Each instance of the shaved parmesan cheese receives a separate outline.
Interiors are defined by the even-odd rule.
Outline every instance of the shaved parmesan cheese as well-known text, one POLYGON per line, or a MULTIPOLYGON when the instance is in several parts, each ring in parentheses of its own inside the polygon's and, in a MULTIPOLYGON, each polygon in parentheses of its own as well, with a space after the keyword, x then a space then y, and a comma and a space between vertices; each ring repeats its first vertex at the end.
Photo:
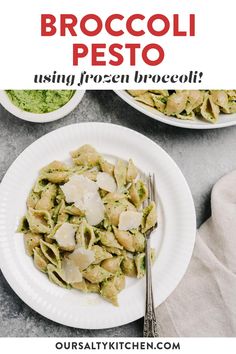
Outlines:
POLYGON ((73 261, 74 263, 79 269, 81 271, 85 269, 91 264, 92 264, 95 259, 95 256, 93 251, 80 247, 81 248, 77 248, 69 255, 69 259, 73 261))
POLYGON ((80 271, 78 266, 71 260, 67 258, 64 258, 62 261, 62 271, 63 279, 68 283, 72 283, 81 282, 82 280, 82 275, 80 271))
POLYGON ((56 240, 59 246, 60 247, 66 250, 72 250, 74 249, 76 244, 75 241, 75 229, 73 225, 69 223, 63 223, 56 232, 53 238, 56 240))
POLYGON ((65 196, 66 202, 69 203, 76 203, 77 207, 83 210, 84 209, 83 200, 84 195, 88 193, 95 193, 98 191, 98 187, 96 183, 92 181, 88 178, 82 175, 75 175, 71 176, 68 182, 64 184, 61 188, 65 196))
POLYGON ((98 192, 96 193, 90 193, 86 194, 84 198, 85 214, 87 221, 90 225, 98 225, 104 218, 105 208, 100 196, 98 192))
POLYGON ((116 191, 117 186, 115 180, 112 176, 105 172, 99 172, 97 176, 97 184, 99 187, 100 188, 104 190, 112 193, 116 191))
POLYGON ((142 214, 141 212, 131 211, 125 211, 120 214, 119 221, 119 230, 128 231, 126 230, 137 229, 141 224, 142 218, 142 214))
POLYGON ((73 175, 75 176, 70 177, 69 181, 62 186, 61 187, 62 190, 65 196, 65 199, 67 203, 73 203, 81 197, 81 190, 79 182, 80 180, 79 176, 73 175))
POLYGON ((90 225, 96 225, 100 223, 104 218, 104 206, 101 198, 98 192, 98 187, 97 183, 92 181, 88 178, 84 176, 80 175, 73 175, 68 182, 61 187, 66 199, 66 202, 70 203, 74 203, 75 206, 81 210, 85 211, 85 215, 87 220, 90 225))

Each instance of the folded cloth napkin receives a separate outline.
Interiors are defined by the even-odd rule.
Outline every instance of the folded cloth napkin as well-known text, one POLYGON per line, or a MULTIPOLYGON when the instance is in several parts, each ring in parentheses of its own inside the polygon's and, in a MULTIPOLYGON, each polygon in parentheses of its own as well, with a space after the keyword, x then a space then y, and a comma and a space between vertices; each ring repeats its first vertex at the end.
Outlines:
POLYGON ((212 216, 203 224, 197 232, 196 242, 192 258, 186 274, 177 288, 164 303, 157 308, 157 314, 161 327, 161 336, 166 337, 219 337, 223 336, 228 337, 236 336, 236 170, 219 180, 214 187, 212 192, 211 199, 212 216))

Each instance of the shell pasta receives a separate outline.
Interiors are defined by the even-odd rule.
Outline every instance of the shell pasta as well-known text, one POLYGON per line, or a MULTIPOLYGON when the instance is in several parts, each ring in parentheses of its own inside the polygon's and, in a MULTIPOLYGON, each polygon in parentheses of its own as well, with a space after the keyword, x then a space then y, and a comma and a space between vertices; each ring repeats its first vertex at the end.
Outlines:
POLYGON ((184 120, 193 120, 198 117, 212 123, 216 123, 218 120, 220 112, 227 114, 236 113, 236 90, 128 90, 128 93, 134 97, 134 99, 140 102, 156 109, 167 116, 172 116, 184 120))
MULTIPOLYGON (((155 225, 157 218, 156 204, 152 202, 142 209, 143 202, 148 199, 148 192, 145 182, 140 178, 138 170, 132 160, 125 161, 119 159, 113 164, 109 162, 90 145, 84 145, 71 153, 71 165, 58 161, 54 161, 41 169, 37 179, 26 201, 27 212, 20 222, 17 232, 23 233, 26 253, 33 258, 33 263, 38 270, 46 274, 51 282, 66 289, 74 288, 85 293, 95 292, 112 304, 118 306, 118 293, 125 288, 125 276, 141 278, 145 273, 145 232, 155 225)), ((153 249, 152 251, 152 260, 156 259, 153 249)))

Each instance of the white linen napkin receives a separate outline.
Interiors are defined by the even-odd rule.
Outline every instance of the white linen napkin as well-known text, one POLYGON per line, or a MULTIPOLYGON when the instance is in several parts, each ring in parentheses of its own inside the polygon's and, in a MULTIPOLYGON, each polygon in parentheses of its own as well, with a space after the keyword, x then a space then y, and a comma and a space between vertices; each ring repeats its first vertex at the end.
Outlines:
POLYGON ((196 241, 192 259, 186 274, 177 288, 164 303, 157 308, 157 314, 161 327, 161 336, 166 337, 219 337, 223 336, 227 337, 236 336, 236 170, 220 179, 213 188, 211 198, 212 215, 200 228, 197 232, 196 241))

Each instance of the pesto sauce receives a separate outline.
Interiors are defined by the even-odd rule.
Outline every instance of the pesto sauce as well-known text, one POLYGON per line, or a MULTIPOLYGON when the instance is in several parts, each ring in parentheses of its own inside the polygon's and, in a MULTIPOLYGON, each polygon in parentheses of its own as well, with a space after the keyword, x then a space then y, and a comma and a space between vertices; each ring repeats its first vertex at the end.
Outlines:
POLYGON ((5 90, 8 96, 13 104, 24 111, 32 113, 36 113, 40 114, 47 113, 54 111, 60 108, 70 101, 73 96, 75 92, 74 90, 5 90))

